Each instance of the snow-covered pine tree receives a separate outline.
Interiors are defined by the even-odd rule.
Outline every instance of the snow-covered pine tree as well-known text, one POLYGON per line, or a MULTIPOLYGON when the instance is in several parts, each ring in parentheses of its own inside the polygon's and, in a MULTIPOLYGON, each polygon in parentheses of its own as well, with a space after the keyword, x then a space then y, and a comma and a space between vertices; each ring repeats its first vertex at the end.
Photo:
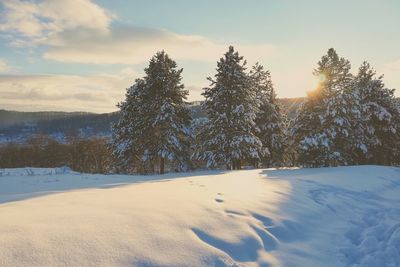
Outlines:
POLYGON ((397 111, 396 112, 397 116, 393 120, 397 126, 397 141, 396 141, 394 146, 393 147, 393 154, 394 158, 393 165, 395 165, 400 166, 400 98, 398 97, 394 99, 395 104, 394 105, 397 111))
POLYGON ((326 154, 329 146, 328 139, 324 133, 320 133, 319 130, 321 126, 320 116, 324 111, 322 92, 319 87, 314 91, 308 92, 305 102, 302 105, 297 115, 291 124, 289 134, 291 137, 290 147, 291 153, 297 158, 296 161, 301 164, 311 167, 317 167, 323 165, 322 156, 326 154))
POLYGON ((132 164, 132 159, 133 155, 141 162, 142 167, 147 167, 147 170, 154 171, 154 166, 158 164, 158 169, 160 173, 164 173, 165 167, 165 163, 169 163, 174 170, 184 170, 189 167, 190 149, 190 116, 184 102, 187 97, 188 93, 181 81, 181 77, 182 69, 177 69, 177 64, 163 51, 157 53, 150 61, 148 66, 145 70, 145 76, 141 79, 137 80, 135 84, 127 90, 126 100, 118 105, 121 111, 121 119, 113 128, 113 147, 118 158, 121 159, 125 166, 132 164))
POLYGON ((192 159, 192 163, 194 167, 198 166, 202 166, 204 164, 203 162, 205 158, 205 153, 206 153, 203 145, 207 139, 210 124, 208 118, 206 117, 202 117, 198 118, 194 118, 192 119, 191 128, 192 138, 193 140, 191 148, 192 152, 193 150, 192 159))
POLYGON ((113 152, 113 156, 116 162, 116 168, 118 172, 133 172, 135 168, 141 172, 145 171, 140 165, 142 162, 141 157, 144 153, 145 149, 144 146, 146 133, 149 129, 145 125, 144 120, 141 120, 145 114, 145 110, 143 105, 142 94, 144 91, 145 85, 143 79, 136 79, 135 83, 127 90, 125 96, 125 101, 120 102, 117 106, 120 110, 120 118, 118 122, 112 125, 112 140, 110 144, 113 152))
POLYGON ((268 70, 264 70, 264 67, 257 62, 252 68, 250 72, 250 78, 252 86, 259 104, 259 107, 256 116, 256 124, 258 128, 257 136, 258 136, 262 143, 266 154, 261 159, 263 165, 269 167, 275 164, 282 162, 285 148, 284 142, 285 138, 285 120, 276 97, 270 73, 268 70))
POLYGON ((326 55, 324 55, 318 63, 318 68, 314 70, 313 74, 319 78, 320 82, 318 88, 313 92, 309 93, 306 102, 303 106, 297 118, 294 133, 295 137, 300 144, 299 151, 299 161, 305 165, 316 166, 326 166, 342 164, 348 164, 350 159, 349 152, 349 143, 351 139, 351 124, 353 109, 352 103, 354 100, 352 90, 352 75, 350 71, 351 66, 349 61, 338 56, 335 50, 331 47, 326 55))
POLYGON ((395 164, 400 155, 400 111, 394 95, 395 90, 386 88, 383 81, 383 76, 376 77, 376 71, 372 68, 368 62, 363 62, 359 69, 358 74, 354 80, 354 90, 357 95, 360 109, 360 116, 354 128, 358 142, 357 146, 358 150, 358 163, 363 163, 386 164, 395 164))
POLYGON ((260 140, 256 135, 256 129, 255 120, 258 107, 258 101, 253 90, 251 90, 251 84, 245 66, 246 62, 231 45, 227 51, 217 64, 217 72, 214 79, 208 78, 211 83, 210 87, 206 88, 203 93, 205 99, 204 106, 208 116, 208 124, 202 134, 203 143, 200 158, 206 161, 208 167, 213 167, 221 164, 226 165, 228 169, 240 169, 243 160, 247 160, 252 162, 257 161, 265 154, 260 140))

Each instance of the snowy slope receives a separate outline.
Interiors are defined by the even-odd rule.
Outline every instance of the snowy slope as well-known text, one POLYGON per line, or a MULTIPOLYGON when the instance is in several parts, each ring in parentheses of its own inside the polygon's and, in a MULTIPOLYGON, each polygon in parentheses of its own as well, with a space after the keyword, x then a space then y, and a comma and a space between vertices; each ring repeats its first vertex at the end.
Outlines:
POLYGON ((344 266, 400 266, 400 169, 392 167, 363 166, 332 168, 285 170, 253 170, 229 172, 216 171, 156 176, 126 176, 77 174, 65 169, 18 169, 0 170, 0 266, 344 266))

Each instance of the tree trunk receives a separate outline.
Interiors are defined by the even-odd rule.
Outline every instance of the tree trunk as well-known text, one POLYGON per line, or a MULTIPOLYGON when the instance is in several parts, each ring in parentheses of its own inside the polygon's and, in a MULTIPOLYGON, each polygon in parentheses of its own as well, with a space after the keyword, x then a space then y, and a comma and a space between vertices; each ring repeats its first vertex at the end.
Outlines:
POLYGON ((237 170, 241 170, 241 161, 239 158, 237 161, 237 167, 236 165, 237 169, 237 170))
POLYGON ((254 158, 253 161, 253 166, 254 168, 258 168, 258 163, 257 159, 254 158))
POLYGON ((161 157, 160 160, 160 174, 164 174, 164 170, 165 166, 164 167, 165 164, 164 157, 161 157))

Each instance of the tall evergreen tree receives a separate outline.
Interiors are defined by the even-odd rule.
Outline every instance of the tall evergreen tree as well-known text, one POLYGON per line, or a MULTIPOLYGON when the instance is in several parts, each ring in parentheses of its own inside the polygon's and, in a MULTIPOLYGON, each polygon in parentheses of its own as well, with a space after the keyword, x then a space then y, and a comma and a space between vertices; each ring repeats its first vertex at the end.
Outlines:
POLYGON ((325 54, 318 63, 318 68, 314 70, 314 75, 320 79, 319 87, 313 92, 309 93, 306 102, 302 108, 296 121, 294 132, 295 137, 300 144, 299 151, 299 161, 304 164, 315 166, 324 166, 342 164, 348 164, 348 158, 349 146, 348 141, 351 137, 352 103, 353 99, 351 90, 352 88, 352 75, 350 71, 351 66, 348 60, 339 57, 334 49, 330 48, 326 56, 325 54))
POLYGON ((259 106, 256 116, 256 124, 258 129, 257 135, 261 141, 265 150, 265 154, 262 158, 262 162, 265 166, 269 167, 274 164, 281 163, 283 159, 285 145, 284 144, 285 131, 284 118, 277 100, 269 70, 264 70, 263 66, 257 63, 255 64, 250 72, 250 76, 252 87, 255 93, 259 106))
POLYGON ((111 146, 115 160, 116 158, 116 166, 118 171, 126 171, 131 172, 135 169, 141 169, 138 163, 143 163, 141 156, 144 154, 146 141, 145 136, 149 129, 145 125, 144 120, 139 119, 144 117, 146 113, 143 103, 142 95, 145 89, 145 84, 143 79, 136 79, 134 85, 127 89, 125 96, 125 101, 120 102, 117 106, 120 110, 120 120, 112 126, 112 137, 111 146))
POLYGON ((363 62, 359 69, 358 74, 354 80, 354 85, 358 100, 359 110, 359 118, 354 126, 354 130, 356 134, 358 142, 358 163, 394 164, 400 155, 400 112, 394 96, 394 89, 389 89, 385 87, 383 80, 383 76, 376 77, 376 71, 372 68, 368 62, 363 62))
POLYGON ((208 123, 201 135, 203 142, 200 158, 207 161, 209 167, 224 164, 229 168, 240 169, 242 160, 248 160, 250 161, 259 160, 264 153, 261 141, 255 134, 257 130, 255 123, 256 115, 258 107, 258 102, 254 90, 251 89, 251 84, 245 67, 246 63, 240 55, 230 45, 229 49, 217 64, 217 72, 214 79, 208 78, 211 83, 211 87, 205 88, 203 94, 205 98, 204 106, 207 112, 208 118, 208 123))
POLYGON ((190 116, 184 102, 188 94, 181 82, 182 69, 177 69, 177 64, 163 51, 157 53, 150 61, 148 66, 145 70, 145 76, 141 79, 136 80, 135 84, 127 90, 126 99, 118 105, 121 112, 121 117, 118 123, 113 126, 113 141, 114 153, 124 167, 129 166, 136 160, 144 170, 154 171, 154 167, 158 165, 159 172, 164 173, 166 161, 176 170, 184 170, 188 168, 190 149, 190 116))

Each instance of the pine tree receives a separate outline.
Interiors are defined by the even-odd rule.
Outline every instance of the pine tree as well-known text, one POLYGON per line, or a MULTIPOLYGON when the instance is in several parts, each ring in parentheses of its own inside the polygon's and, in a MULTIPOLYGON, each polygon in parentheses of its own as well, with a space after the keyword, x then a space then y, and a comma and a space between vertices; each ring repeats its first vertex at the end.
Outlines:
POLYGON ((204 145, 207 139, 210 125, 209 121, 207 117, 201 117, 199 118, 194 118, 192 121, 191 128, 192 138, 193 142, 192 143, 191 150, 193 151, 192 158, 192 163, 195 167, 198 166, 202 166, 203 164, 202 160, 212 161, 210 160, 205 158, 206 156, 206 152, 204 148, 204 145))
POLYGON ((226 165, 227 168, 240 169, 243 160, 258 161, 264 153, 260 139, 255 134, 257 130, 255 120, 258 107, 258 101, 253 90, 251 88, 250 80, 245 67, 246 63, 240 55, 230 45, 229 50, 217 64, 217 72, 214 79, 208 78, 211 83, 210 87, 206 88, 203 93, 205 99, 204 106, 208 116, 208 123, 201 135, 204 142, 202 146, 202 153, 199 153, 200 158, 207 161, 207 166, 212 167, 222 164, 226 165))
POLYGON ((145 85, 143 79, 136 79, 135 84, 126 90, 125 101, 120 102, 117 106, 120 110, 120 120, 112 126, 112 138, 111 147, 113 152, 113 156, 116 160, 116 165, 117 171, 125 171, 132 172, 135 167, 137 168, 140 166, 134 166, 141 162, 140 154, 142 156, 145 150, 144 146, 145 142, 144 137, 148 128, 144 127, 144 121, 138 118, 142 118, 145 114, 142 97, 145 85))
POLYGON ((394 89, 389 89, 385 87, 383 80, 383 76, 376 77, 376 71, 372 68, 368 62, 363 62, 359 69, 358 74, 354 80, 355 91, 357 94, 360 113, 359 119, 355 125, 355 131, 359 142, 358 159, 359 163, 394 164, 399 155, 400 141, 400 112, 394 96, 394 89))
POLYGON ((259 106, 256 116, 256 124, 258 128, 257 136, 258 136, 262 143, 265 151, 265 155, 262 159, 263 164, 268 167, 274 164, 282 162, 284 153, 285 146, 284 142, 285 136, 285 131, 284 118, 277 100, 271 78, 270 72, 264 69, 262 65, 255 63, 257 64, 251 68, 250 77, 253 91, 254 89, 259 106))
POLYGON ((314 70, 314 75, 320 78, 320 82, 319 87, 313 92, 309 93, 306 102, 302 108, 296 121, 294 132, 295 138, 300 145, 299 150, 299 161, 304 164, 314 166, 326 166, 342 164, 348 164, 349 154, 349 146, 348 142, 351 138, 351 123, 353 111, 352 103, 354 100, 352 90, 352 76, 350 72, 351 65, 348 60, 339 57, 334 49, 330 48, 326 56, 325 54, 318 63, 318 68, 314 70))
POLYGON ((121 117, 118 123, 113 126, 113 142, 114 154, 124 168, 136 163, 136 168, 146 171, 154 171, 154 167, 158 164, 160 173, 164 173, 166 161, 177 170, 184 170, 189 167, 190 143, 190 116, 184 102, 188 94, 181 82, 182 69, 177 69, 176 63, 163 51, 157 53, 150 61, 148 66, 145 70, 145 77, 137 80, 133 86, 127 90, 126 99, 118 105, 121 112, 121 117))

